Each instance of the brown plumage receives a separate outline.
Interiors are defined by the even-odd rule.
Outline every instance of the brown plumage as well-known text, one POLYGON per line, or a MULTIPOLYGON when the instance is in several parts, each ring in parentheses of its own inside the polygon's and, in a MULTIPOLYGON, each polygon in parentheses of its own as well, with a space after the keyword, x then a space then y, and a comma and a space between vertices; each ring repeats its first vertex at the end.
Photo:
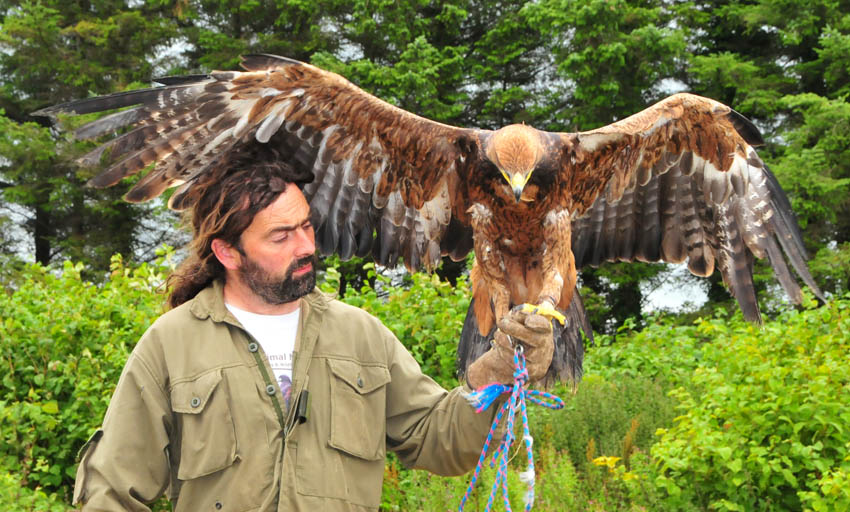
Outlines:
POLYGON ((517 303, 550 304, 567 313, 567 328, 556 330, 552 377, 579 380, 583 349, 579 328, 590 334, 576 286, 576 270, 607 261, 685 261, 694 274, 705 276, 718 269, 749 320, 760 320, 752 279, 752 257, 767 257, 792 301, 800 302, 800 289, 786 262, 786 257, 800 278, 822 298, 806 267, 802 240, 787 198, 752 146, 763 143, 753 124, 723 104, 690 94, 676 94, 637 114, 600 129, 578 133, 549 133, 518 124, 495 131, 457 128, 424 119, 371 96, 339 76, 304 63, 269 55, 253 55, 243 58, 244 72, 214 72, 209 75, 161 79, 161 87, 72 102, 45 109, 39 114, 84 113, 131 107, 78 128, 77 137, 91 138, 133 127, 80 159, 86 166, 105 161, 109 168, 90 181, 93 186, 110 186, 152 164, 156 165, 126 196, 129 201, 147 201, 173 186, 179 187, 169 202, 172 209, 186 208, 192 186, 210 176, 234 154, 255 151, 258 158, 286 159, 310 203, 321 254, 339 253, 343 258, 370 254, 381 264, 394 266, 400 257, 409 269, 433 268, 444 254, 458 260, 474 249, 473 298, 458 353, 461 371, 485 349, 496 320, 517 303))

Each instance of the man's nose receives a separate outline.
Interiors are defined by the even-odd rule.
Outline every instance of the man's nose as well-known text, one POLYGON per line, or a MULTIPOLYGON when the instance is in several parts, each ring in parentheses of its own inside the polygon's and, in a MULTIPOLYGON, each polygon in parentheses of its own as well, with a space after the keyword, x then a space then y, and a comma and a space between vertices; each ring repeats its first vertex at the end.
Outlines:
POLYGON ((316 250, 315 243, 315 236, 313 228, 300 228, 296 230, 296 239, 297 247, 296 245, 297 256, 300 257, 306 256, 314 254, 316 250))

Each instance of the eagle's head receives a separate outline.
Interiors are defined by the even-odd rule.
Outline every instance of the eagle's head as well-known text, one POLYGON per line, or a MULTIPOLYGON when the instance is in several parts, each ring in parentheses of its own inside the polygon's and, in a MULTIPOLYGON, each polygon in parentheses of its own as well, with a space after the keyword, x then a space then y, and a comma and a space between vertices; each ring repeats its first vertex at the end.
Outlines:
POLYGON ((494 132, 486 142, 484 150, 486 156, 498 169, 511 188, 516 199, 519 203, 524 188, 545 151, 540 131, 523 124, 514 124, 502 128, 494 132))

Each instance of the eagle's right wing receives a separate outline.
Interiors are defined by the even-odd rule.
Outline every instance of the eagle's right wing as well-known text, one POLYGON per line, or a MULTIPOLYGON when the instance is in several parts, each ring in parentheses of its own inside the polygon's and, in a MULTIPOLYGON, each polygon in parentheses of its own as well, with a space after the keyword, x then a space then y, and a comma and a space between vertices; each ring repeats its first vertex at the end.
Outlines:
POLYGON ((81 127, 75 134, 80 138, 94 138, 129 126, 131 130, 105 143, 81 159, 83 164, 94 165, 106 160, 108 168, 90 181, 96 187, 110 186, 154 163, 155 168, 144 176, 125 197, 130 201, 147 201, 172 186, 179 186, 169 205, 182 210, 192 201, 192 185, 211 176, 236 154, 250 153, 257 159, 278 159, 291 167, 291 181, 308 182, 302 188, 311 205, 319 250, 324 254, 338 252, 344 258, 371 252, 379 263, 394 265, 401 256, 409 268, 433 267, 444 253, 460 259, 472 248, 462 181, 458 177, 459 169, 476 161, 479 145, 476 130, 461 129, 421 118, 368 94, 340 76, 294 60, 268 55, 247 55, 243 60, 244 72, 224 72, 159 80, 164 86, 72 102, 40 110, 38 114, 85 113, 129 107, 81 127))

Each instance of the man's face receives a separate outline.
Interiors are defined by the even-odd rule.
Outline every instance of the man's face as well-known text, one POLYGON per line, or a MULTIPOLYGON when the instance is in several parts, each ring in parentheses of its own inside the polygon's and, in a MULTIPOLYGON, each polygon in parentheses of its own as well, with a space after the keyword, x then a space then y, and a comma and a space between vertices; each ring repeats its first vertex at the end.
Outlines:
POLYGON ((275 201, 255 216, 251 224, 242 234, 238 248, 242 259, 236 274, 250 290, 267 304, 278 305, 292 302, 309 293, 315 287, 317 259, 315 252, 315 235, 310 220, 309 205, 297 186, 290 184, 275 201))

